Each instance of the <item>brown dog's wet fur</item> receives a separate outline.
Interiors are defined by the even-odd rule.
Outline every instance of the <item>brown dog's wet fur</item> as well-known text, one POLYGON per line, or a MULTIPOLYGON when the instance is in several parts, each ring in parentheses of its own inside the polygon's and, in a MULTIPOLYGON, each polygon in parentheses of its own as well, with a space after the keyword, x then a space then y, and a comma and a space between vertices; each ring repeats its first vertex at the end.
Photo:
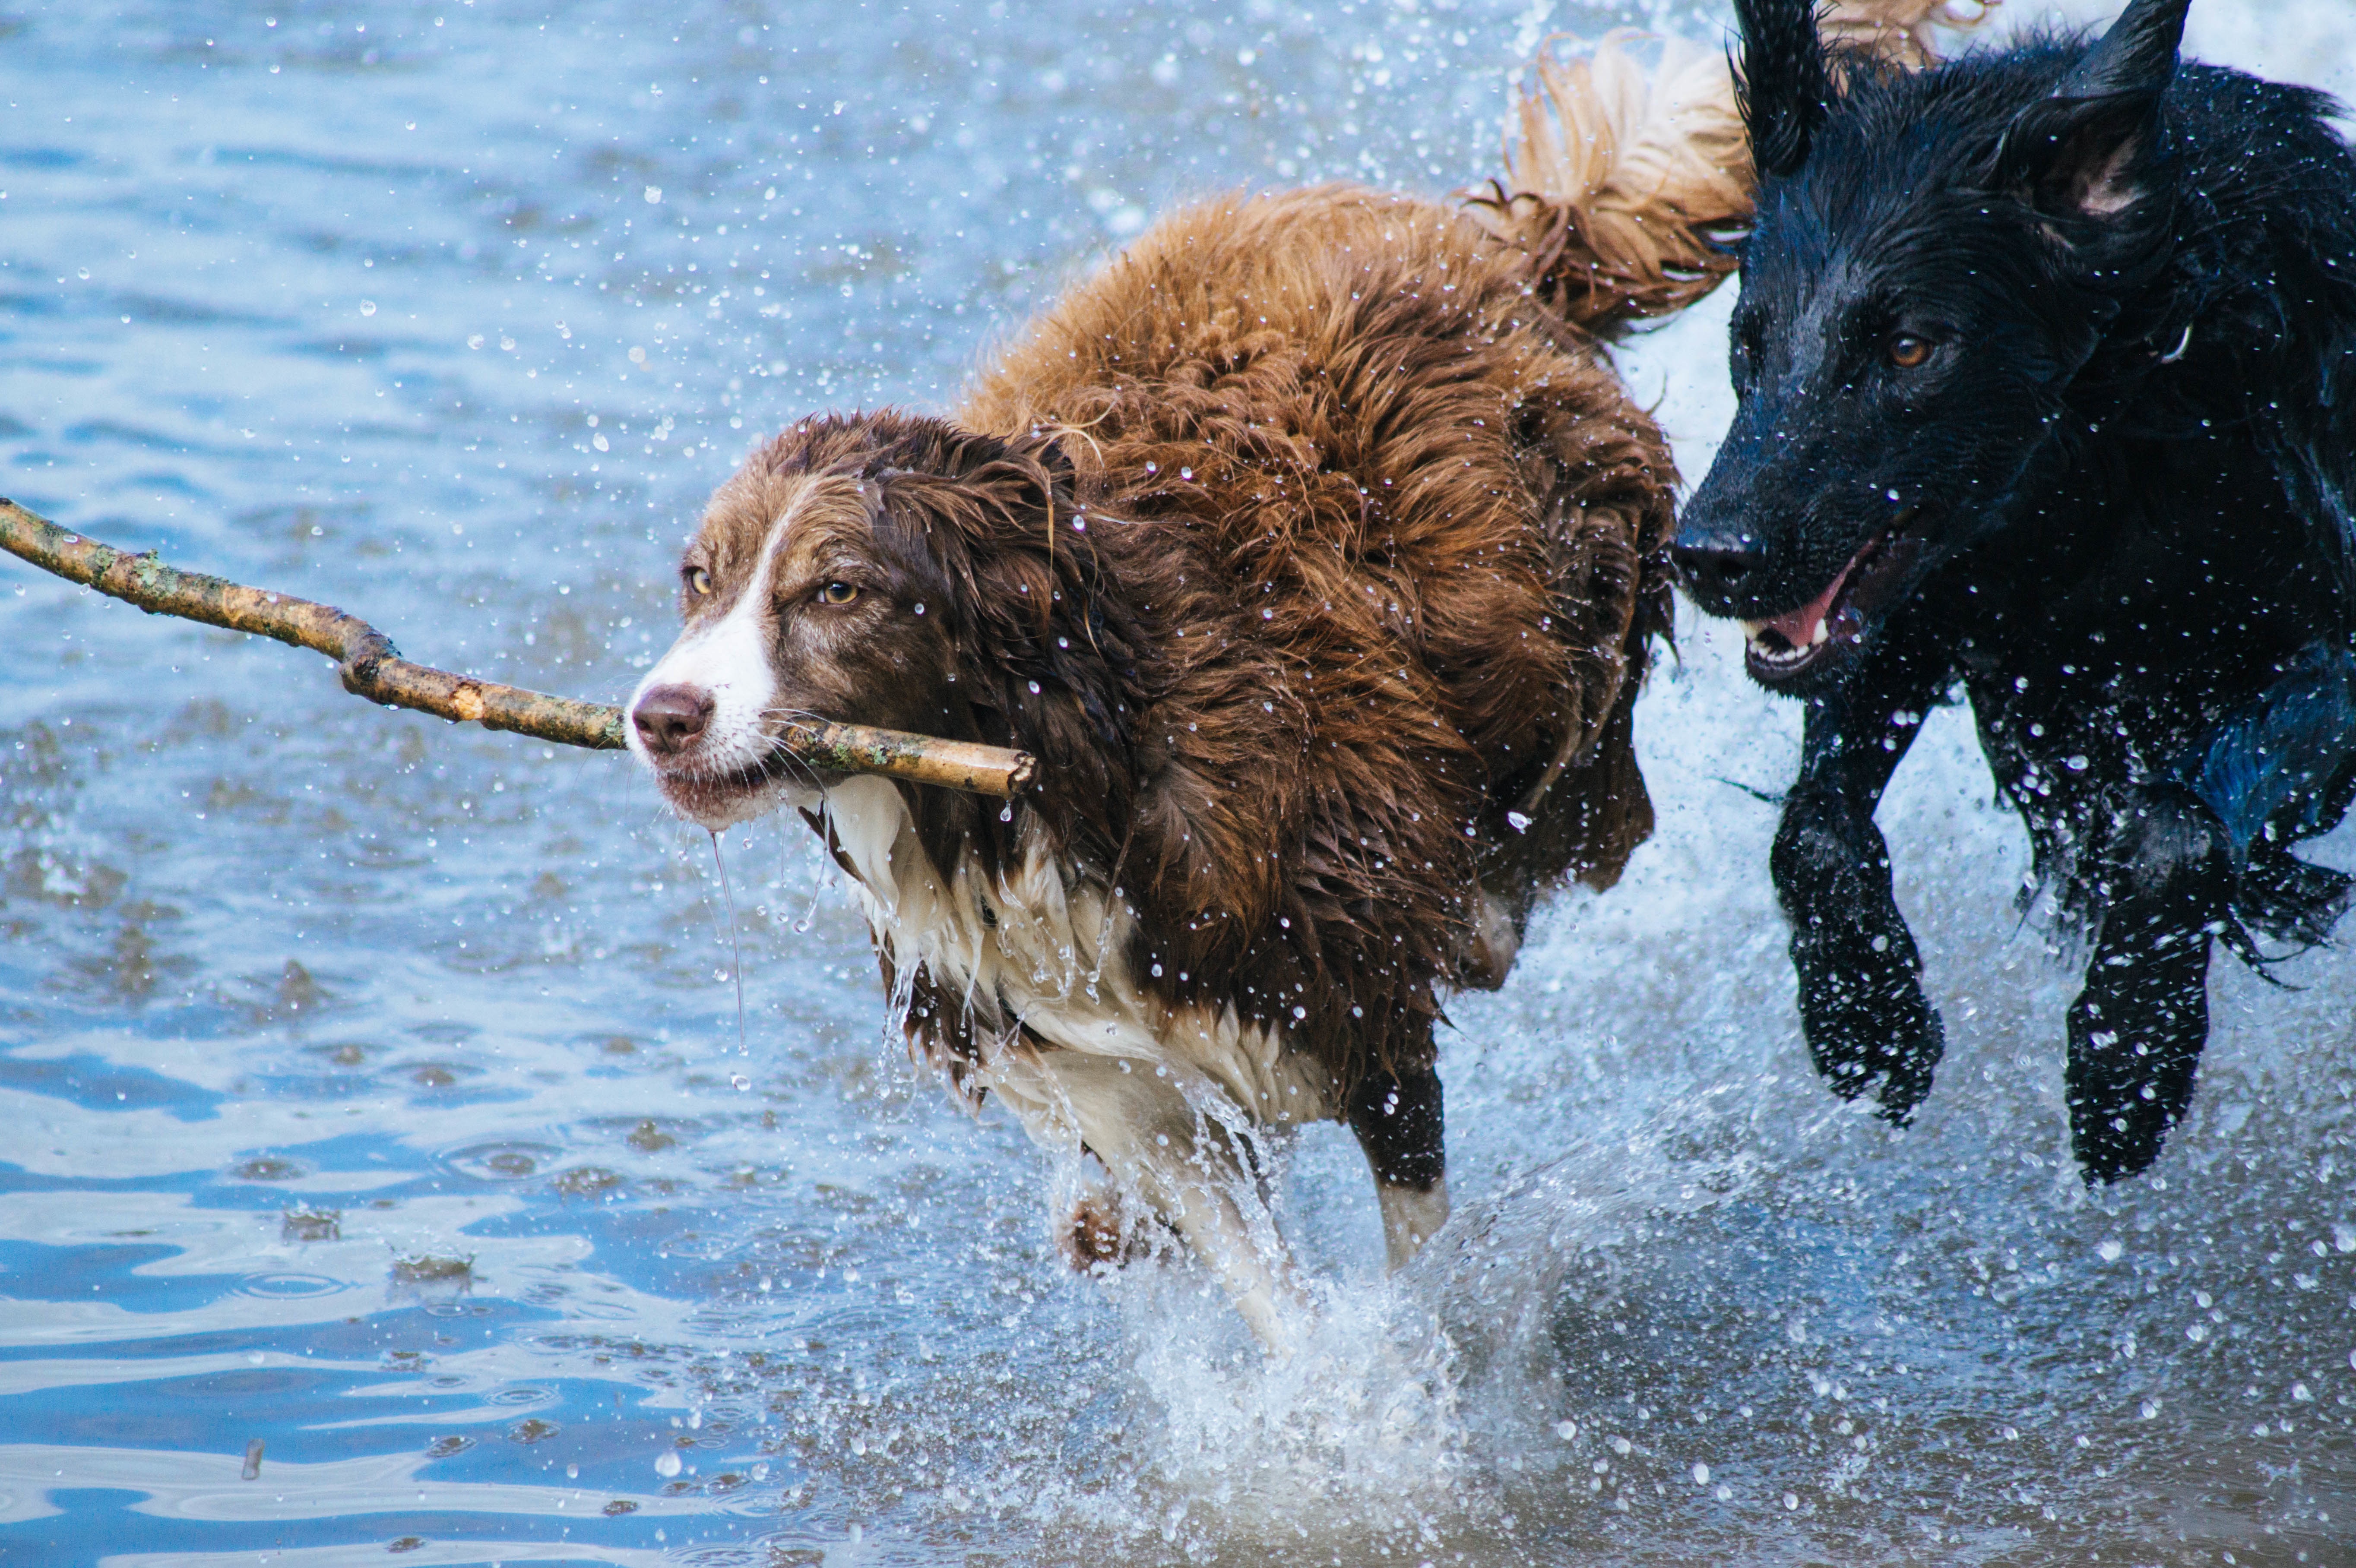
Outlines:
MULTIPOLYGON (((1608 887, 1652 825, 1628 717, 1654 635, 1665 631, 1673 468, 1663 437, 1578 334, 1534 304, 1521 259, 1447 208, 1340 187, 1183 209, 1062 301, 977 379, 954 421, 894 412, 811 418, 770 443, 715 496, 687 570, 708 569, 719 591, 688 613, 720 613, 781 517, 794 518, 772 580, 785 684, 821 715, 1024 748, 1041 761, 1033 812, 1071 875, 1112 886, 1136 916, 1128 965, 1138 984, 1171 1006, 1206 1006, 1273 1029, 1323 1072, 1337 1110, 1368 1069, 1427 1070, 1443 993, 1502 981, 1505 962, 1480 941, 1475 888, 1486 886, 1518 924, 1537 889, 1569 876, 1608 887), (840 579, 861 592, 841 612, 811 603, 818 585, 840 579)), ((1012 866, 1018 830, 993 801, 902 785, 937 868, 974 848, 994 872, 1012 866)), ((985 997, 944 994, 918 973, 907 1028, 923 1054, 958 1072, 1016 1026, 985 997)))
MULTIPOLYGON (((1623 393, 1598 343, 1703 294, 1726 273, 1725 240, 1751 219, 1753 184, 1733 80, 1721 56, 1665 44, 1650 79, 1624 37, 1582 65, 1542 64, 1508 138, 1505 177, 1460 208, 1344 187, 1204 202, 1167 217, 995 355, 949 419, 891 412, 809 418, 759 450, 717 495, 682 565, 684 632, 632 697, 630 741, 676 809, 712 830, 792 804, 853 881, 910 1044, 973 1103, 992 1094, 1066 1161, 1098 1157, 1110 1186, 1048 1227, 1076 1262, 1112 1266, 1160 1224, 1212 1267, 1263 1344, 1281 1350, 1300 1293, 1271 1221, 1261 1129, 1342 1118, 1368 1157, 1394 1268, 1440 1230, 1449 1211, 1434 1027, 1452 989, 1503 984, 1537 893, 1570 877, 1608 887, 1652 826, 1630 720, 1655 637, 1665 636, 1673 466, 1659 430, 1623 393), (1038 784, 1010 806, 933 787, 810 774, 780 743, 787 719, 815 716, 1023 748, 1039 758, 1038 784)), ((1836 0, 1884 53, 1920 52, 1941 0, 1836 0)))

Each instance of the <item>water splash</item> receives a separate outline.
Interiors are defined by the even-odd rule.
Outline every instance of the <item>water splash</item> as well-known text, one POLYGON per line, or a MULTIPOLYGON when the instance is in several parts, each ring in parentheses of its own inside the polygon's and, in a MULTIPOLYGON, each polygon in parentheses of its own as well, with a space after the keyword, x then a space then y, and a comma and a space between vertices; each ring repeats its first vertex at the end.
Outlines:
POLYGON ((1290 1356, 1272 1360, 1232 1338, 1231 1310, 1188 1273, 1153 1268, 1115 1291, 1141 1392, 1157 1416, 1145 1446, 1156 1478, 1205 1543, 1237 1535, 1289 1539, 1303 1550, 1362 1548, 1367 1539, 1433 1542, 1441 1525, 1455 1527, 1485 1512, 1486 1489, 1472 1459, 1452 1343, 1430 1305, 1379 1281, 1325 1282, 1314 1291, 1314 1325, 1290 1356))
POLYGON ((723 852, 720 832, 712 831, 709 835, 727 918, 727 932, 732 955, 731 974, 734 986, 740 1055, 750 1055, 749 1039, 746 1028, 742 954, 739 923, 723 852))

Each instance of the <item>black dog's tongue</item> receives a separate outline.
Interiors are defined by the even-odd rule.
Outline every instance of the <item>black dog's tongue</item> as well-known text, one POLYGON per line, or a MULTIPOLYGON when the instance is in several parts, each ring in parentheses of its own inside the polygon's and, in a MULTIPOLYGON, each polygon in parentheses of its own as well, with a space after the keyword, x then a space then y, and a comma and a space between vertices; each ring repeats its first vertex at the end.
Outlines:
POLYGON ((1847 582, 1857 560, 1852 560, 1816 599, 1799 608, 1753 624, 1754 630, 1772 631, 1794 649, 1806 649, 1826 637, 1826 623, 1828 613, 1847 582))
POLYGON ((1773 632, 1792 650, 1806 650, 1826 640, 1829 634, 1827 619, 1858 566, 1879 543, 1878 537, 1863 545, 1815 600, 1780 615, 1747 624, 1747 628, 1754 641, 1762 632, 1773 632))

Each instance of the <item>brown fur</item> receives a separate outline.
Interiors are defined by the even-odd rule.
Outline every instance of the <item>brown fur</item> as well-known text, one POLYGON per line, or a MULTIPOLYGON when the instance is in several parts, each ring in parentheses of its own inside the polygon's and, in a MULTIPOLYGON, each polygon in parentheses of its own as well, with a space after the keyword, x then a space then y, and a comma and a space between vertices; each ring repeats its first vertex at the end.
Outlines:
MULTIPOLYGON (((1756 184, 1732 76, 1724 52, 1622 30, 1610 35, 1585 58, 1558 59, 1548 39, 1532 62, 1533 80, 1519 88, 1505 139, 1505 174, 1467 201, 1467 210, 1494 238, 1522 253, 1544 300, 1561 318, 1599 335, 1613 336, 1643 319, 1672 314, 1711 292, 1737 265, 1729 242, 1749 225, 1756 184), (1658 41, 1661 59, 1649 73, 1637 57, 1637 46, 1658 41)), ((1936 62, 1934 29, 1963 30, 1978 25, 1997 0, 1834 0, 1823 9, 1819 30, 1854 52, 1911 69, 1936 62)))
MULTIPOLYGON (((1534 302, 1521 261, 1447 208, 1339 187, 1182 209, 1061 301, 977 378, 954 422, 892 412, 807 420, 766 446, 716 495, 687 568, 710 570, 720 591, 689 613, 719 613, 788 507, 799 520, 776 579, 780 669, 822 716, 1023 747, 1040 757, 1041 786, 1006 823, 993 801, 904 785, 935 866, 944 874, 969 844, 994 868, 1012 864, 1023 813, 1036 813, 1070 879, 1108 886, 1138 914, 1132 973, 1167 1005, 1204 1004, 1276 1027, 1344 1092, 1371 1067, 1426 1067, 1443 993, 1496 979, 1472 943, 1475 888, 1484 883, 1520 917, 1538 887, 1569 875, 1609 886, 1652 820, 1630 741, 1629 709, 1668 610, 1664 560, 1675 474, 1662 436, 1580 338, 1534 302), (862 591, 841 612, 809 603, 817 583, 840 578, 862 591)), ((954 1072, 1021 1027, 986 996, 945 995, 922 973, 907 976, 911 1042, 954 1072)))
MULTIPOLYGON (((1676 478, 1663 437, 1599 357, 1597 336, 1700 297, 1727 272, 1718 229, 1749 219, 1751 161, 1724 61, 1668 49, 1652 83, 1621 40, 1584 67, 1543 65, 1494 197, 1458 208, 1342 187, 1205 202, 1169 216, 993 357, 948 420, 895 412, 809 418, 761 449, 716 495, 682 564, 683 634, 631 699, 632 743, 677 810, 714 830, 793 801, 852 879, 910 1043, 971 1102, 994 1090, 1047 1147, 1098 1157, 1111 1185, 1050 1221, 1057 1244, 1079 1264, 1115 1266, 1164 1229, 1212 1266, 1262 1342, 1281 1349, 1295 1289, 1267 1212, 1258 1127, 1343 1118, 1369 1159, 1391 1264, 1411 1258, 1448 1214, 1434 1027, 1451 989, 1503 984, 1537 893, 1569 877, 1609 887, 1652 822, 1633 746, 1633 705, 1669 609, 1664 555, 1676 478), (800 715, 1022 747, 1040 759, 1039 784, 1011 807, 939 788, 808 775, 778 746, 780 720, 800 715)), ((1891 25, 1867 47, 1902 55, 1938 0, 1841 0, 1840 12, 1891 25)))

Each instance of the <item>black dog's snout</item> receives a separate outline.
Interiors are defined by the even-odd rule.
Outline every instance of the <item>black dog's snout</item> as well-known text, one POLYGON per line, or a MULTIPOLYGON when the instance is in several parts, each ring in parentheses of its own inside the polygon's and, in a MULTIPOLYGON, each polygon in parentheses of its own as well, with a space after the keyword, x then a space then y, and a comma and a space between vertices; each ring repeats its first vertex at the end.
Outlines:
POLYGON ((646 691, 632 708, 632 722, 648 751, 658 755, 674 754, 692 744, 704 731, 715 709, 712 696, 701 688, 680 685, 661 685, 646 691))
POLYGON ((1695 600, 1714 609, 1741 600, 1766 559, 1745 539, 1738 542, 1674 543, 1670 554, 1676 575, 1695 600))

